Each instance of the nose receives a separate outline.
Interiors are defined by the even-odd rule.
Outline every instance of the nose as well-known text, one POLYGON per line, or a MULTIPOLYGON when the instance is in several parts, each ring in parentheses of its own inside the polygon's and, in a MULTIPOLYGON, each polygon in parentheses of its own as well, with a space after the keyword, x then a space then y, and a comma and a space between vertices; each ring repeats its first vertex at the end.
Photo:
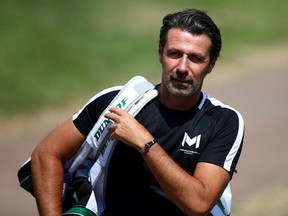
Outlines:
POLYGON ((178 71, 184 73, 186 73, 188 70, 188 57, 184 55, 179 59, 178 71))

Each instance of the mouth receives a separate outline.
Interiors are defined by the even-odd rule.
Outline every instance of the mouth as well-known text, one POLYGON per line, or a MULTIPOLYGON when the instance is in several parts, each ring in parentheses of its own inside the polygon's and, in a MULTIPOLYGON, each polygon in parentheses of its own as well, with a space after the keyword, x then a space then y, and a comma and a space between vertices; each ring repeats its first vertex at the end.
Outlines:
POLYGON ((186 80, 175 78, 172 77, 173 83, 174 83, 178 86, 188 86, 189 85, 190 86, 191 85, 191 81, 190 80, 186 80))

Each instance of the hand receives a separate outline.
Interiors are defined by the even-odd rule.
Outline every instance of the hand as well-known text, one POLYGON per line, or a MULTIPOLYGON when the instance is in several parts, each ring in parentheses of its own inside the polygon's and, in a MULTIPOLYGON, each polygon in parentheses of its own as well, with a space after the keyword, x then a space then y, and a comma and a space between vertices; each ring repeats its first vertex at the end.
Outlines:
POLYGON ((110 139, 117 139, 127 144, 132 147, 137 148, 135 149, 140 150, 144 145, 146 143, 152 140, 153 136, 149 133, 145 127, 138 122, 135 118, 125 111, 121 109, 116 107, 113 107, 109 109, 110 113, 105 113, 105 117, 113 121, 114 123, 108 128, 111 133, 110 139))

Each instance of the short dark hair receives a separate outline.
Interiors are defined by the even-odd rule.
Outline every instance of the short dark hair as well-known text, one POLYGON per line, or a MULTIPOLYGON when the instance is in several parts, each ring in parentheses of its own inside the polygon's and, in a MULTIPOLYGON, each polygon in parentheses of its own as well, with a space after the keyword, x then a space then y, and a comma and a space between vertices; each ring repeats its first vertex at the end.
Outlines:
POLYGON ((215 58, 219 57, 222 45, 221 35, 220 31, 214 22, 207 14, 207 12, 196 9, 185 9, 185 10, 166 15, 163 19, 163 24, 160 31, 159 42, 159 47, 164 48, 166 44, 168 31, 173 28, 177 28, 188 32, 194 35, 198 35, 205 34, 210 37, 212 44, 210 52, 210 58, 211 60, 215 58))

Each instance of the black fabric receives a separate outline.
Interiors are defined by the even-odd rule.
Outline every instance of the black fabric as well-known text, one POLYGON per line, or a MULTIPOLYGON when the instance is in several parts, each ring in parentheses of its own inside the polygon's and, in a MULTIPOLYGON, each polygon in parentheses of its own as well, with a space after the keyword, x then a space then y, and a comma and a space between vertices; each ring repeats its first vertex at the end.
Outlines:
MULTIPOLYGON (((164 106, 156 98, 147 104, 135 118, 149 131, 162 147, 171 157, 176 163, 189 173, 193 175, 198 162, 205 162, 214 164, 224 168, 226 158, 234 144, 239 132, 239 115, 233 110, 225 106, 215 105, 210 100, 201 98, 198 103, 191 110, 185 111, 176 111, 168 109, 164 106)), ((143 160, 139 152, 123 143, 118 142, 113 153, 109 164, 106 188, 106 206, 105 215, 111 216, 118 215, 185 215, 166 195, 143 160)), ((84 109, 84 118, 82 118, 82 112, 74 121, 76 125, 80 122, 83 122, 83 128, 88 127, 84 131, 89 131, 95 122, 89 123, 85 126, 86 119, 95 119, 95 109, 90 108, 97 106, 93 103, 107 103, 107 98, 104 96, 97 99, 84 109)), ((233 156, 231 166, 227 172, 232 176, 236 166, 241 151, 242 141, 240 147, 236 149, 237 154, 233 156)))
POLYGON ((18 180, 22 187, 27 191, 33 196, 34 196, 34 190, 32 182, 31 165, 31 161, 27 161, 23 166, 21 166, 17 173, 18 180), (25 187, 22 185, 25 184, 25 187))

